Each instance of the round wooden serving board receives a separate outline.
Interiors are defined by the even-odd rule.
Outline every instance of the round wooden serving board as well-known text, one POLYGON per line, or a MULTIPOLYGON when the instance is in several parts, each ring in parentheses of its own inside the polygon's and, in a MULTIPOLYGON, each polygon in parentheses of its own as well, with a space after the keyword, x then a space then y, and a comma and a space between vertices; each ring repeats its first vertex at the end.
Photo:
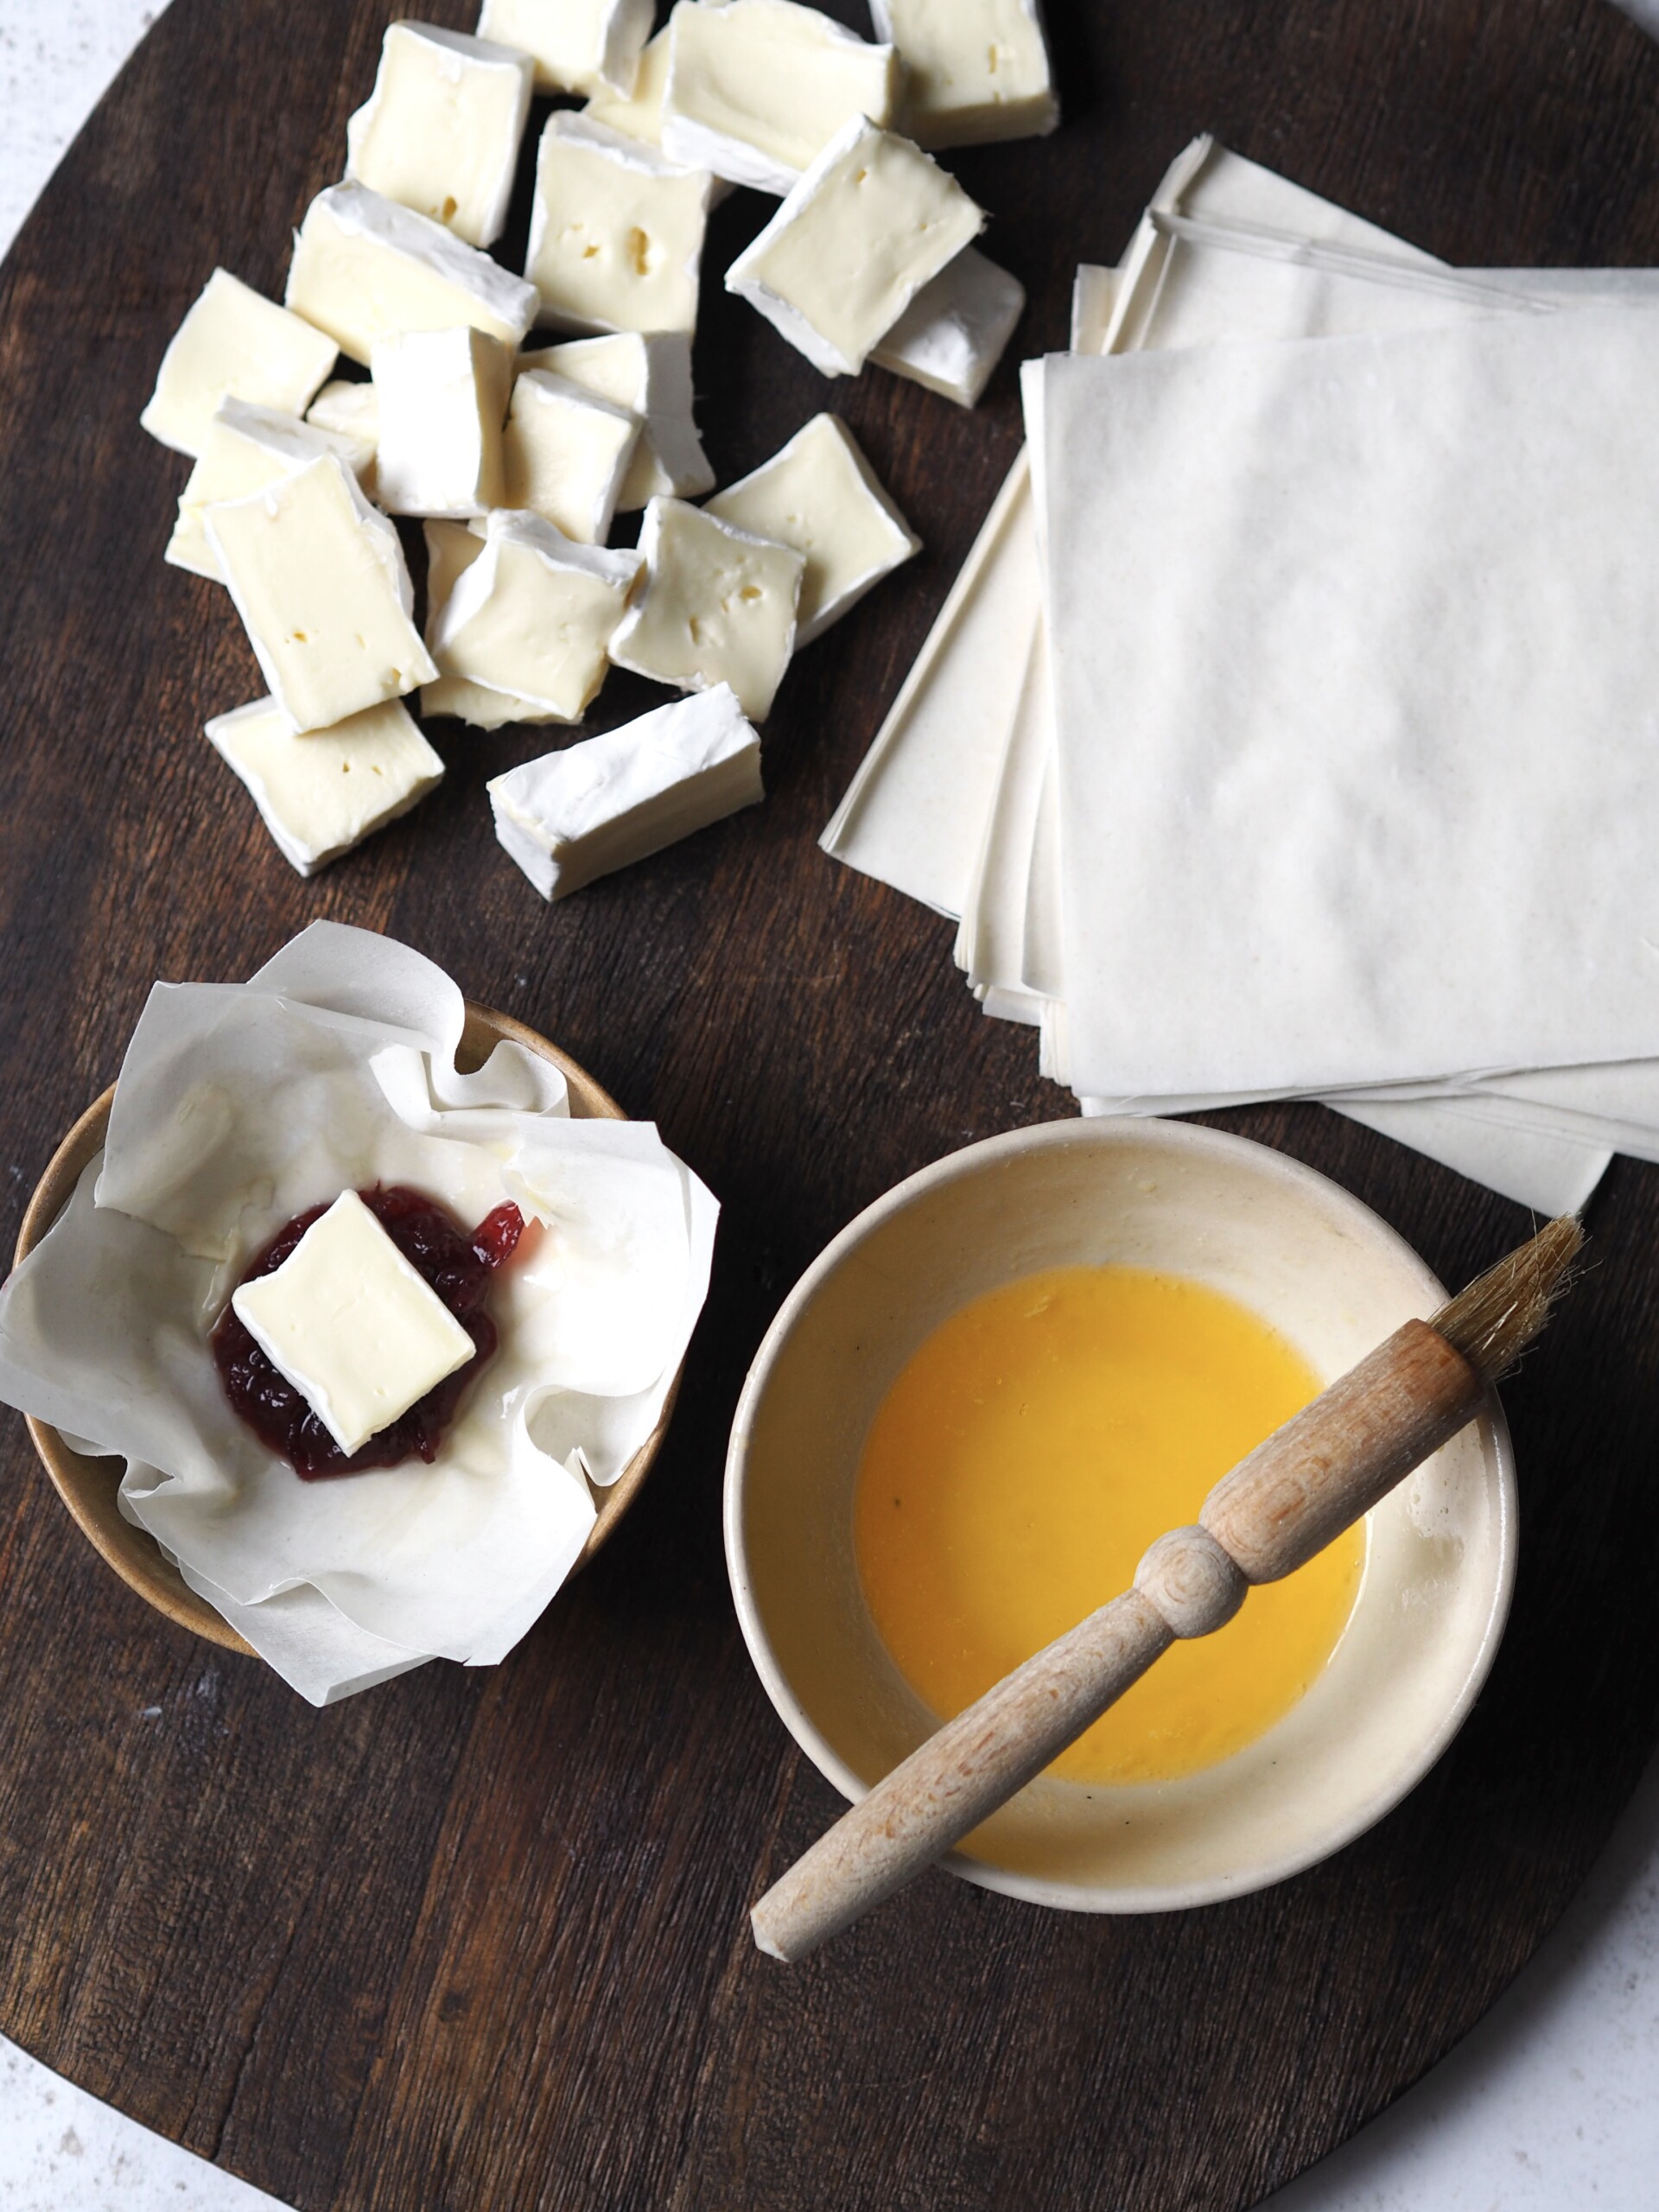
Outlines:
MULTIPOLYGON (((451 772, 430 802, 309 886, 283 862, 200 726, 264 688, 223 593, 160 560, 186 465, 137 429, 162 347, 216 262, 279 296, 294 223, 342 165, 346 115, 366 94, 388 7, 358 0, 175 0, 53 181, 0 279, 0 443, 5 641, 0 780, 3 1250, 60 1135, 111 1079, 152 979, 238 980, 319 913, 395 933, 568 1050, 704 1175, 727 1208, 712 1295, 664 1456, 617 1539, 495 1671, 434 1666, 319 1715, 256 1662, 207 1646, 152 1613, 92 1554, 54 1495, 16 1416, 0 1422, 0 2028, 96 2094, 309 2212, 780 2212, 1244 2207, 1336 2144, 1436 2059, 1516 1974, 1579 1883, 1653 1746, 1659 1714, 1659 1512, 1652 1468, 1659 1175, 1621 1161, 1590 1211, 1597 1267, 1510 1395, 1523 1486, 1523 1564, 1510 1637, 1475 1717, 1430 1780, 1375 1833, 1319 1870, 1252 1899, 1186 1916, 1116 1922, 1053 1916, 934 1875, 800 1970, 783 1971, 751 1948, 746 1907, 838 1808, 776 1721, 738 1642, 720 1553, 718 1496, 725 1432, 748 1358, 787 1286, 830 1235, 893 1180, 973 1138, 1071 1109, 1035 1072, 1031 1033, 982 1019, 952 967, 945 924, 821 855, 816 843, 1020 442, 1012 361, 972 416, 880 372, 828 385, 718 281, 766 207, 738 194, 715 217, 697 360, 702 421, 723 482, 756 464, 820 407, 843 411, 929 550, 794 667, 766 733, 768 803, 549 910, 494 844, 483 783, 547 739, 435 725, 451 772)), ((1116 258, 1166 161, 1199 129, 1461 264, 1649 262, 1659 255, 1659 52, 1599 0, 1077 1, 1050 10, 1067 120, 1057 137, 963 156, 957 165, 1033 300, 1014 353, 1062 346, 1074 264, 1116 258)), ((1520 1211, 1316 1108, 1221 1117, 1336 1174, 1459 1282, 1523 1232, 1520 1211)), ((616 677, 592 726, 628 719, 661 695, 616 677)), ((436 19, 470 29, 474 6, 438 0, 436 19)))

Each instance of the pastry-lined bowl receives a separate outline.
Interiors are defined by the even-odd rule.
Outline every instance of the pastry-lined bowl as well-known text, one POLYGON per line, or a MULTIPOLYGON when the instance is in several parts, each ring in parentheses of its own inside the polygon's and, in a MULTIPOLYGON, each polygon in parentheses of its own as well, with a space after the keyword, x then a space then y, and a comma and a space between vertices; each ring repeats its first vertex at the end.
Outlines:
MULTIPOLYGON (((726 1543, 737 1611, 752 1657, 781 1719, 826 1778, 849 1800, 860 1797, 938 1725, 882 1646, 861 1591, 854 1551, 854 1491, 862 1448, 876 1408, 913 1351, 950 1314, 984 1292, 1051 1267, 1121 1263, 1192 1277, 1235 1297, 1281 1332, 1325 1382, 1346 1370, 1409 1316, 1431 1314, 1445 1294, 1424 1262, 1365 1205, 1313 1171, 1252 1141, 1188 1123, 1100 1119, 1046 1124, 976 1144, 912 1176, 855 1219, 813 1264, 783 1306, 754 1361, 738 1408, 726 1472, 726 1543)), ((1496 1655, 1513 1586, 1516 1505, 1510 1439, 1497 1402, 1368 1516, 1365 1567, 1351 1618, 1329 1662, 1302 1699, 1267 1732, 1226 1760, 1178 1780, 1115 1786, 1039 1777, 944 1863, 969 1881, 1052 1907, 1116 1913, 1186 1908, 1247 1893, 1302 1870, 1341 1847, 1389 1812, 1434 1764, 1470 1710, 1496 1655)))
MULTIPOLYGON (((149 1534, 122 1517, 118 1502, 123 1461, 79 1452, 53 1426, 30 1416, 27 1425, 35 1450, 73 1518, 97 1552, 126 1584, 168 1618, 224 1648, 251 1654, 247 1642, 189 1586, 149 1534)), ((482 1067, 497 1044, 506 1039, 558 1067, 567 1080, 573 1117, 626 1119, 623 1110, 586 1071, 543 1036, 506 1015, 468 1001, 457 1063, 463 1073, 482 1067)), ((76 1121, 51 1160, 24 1214, 13 1261, 18 1265, 40 1243, 67 1205, 84 1170, 105 1144, 114 1090, 112 1085, 76 1121)), ((578 1569, 598 1551, 628 1510, 657 1455, 673 1412, 677 1381, 656 1428, 612 1486, 595 1491, 597 1518, 577 1562, 578 1569)))

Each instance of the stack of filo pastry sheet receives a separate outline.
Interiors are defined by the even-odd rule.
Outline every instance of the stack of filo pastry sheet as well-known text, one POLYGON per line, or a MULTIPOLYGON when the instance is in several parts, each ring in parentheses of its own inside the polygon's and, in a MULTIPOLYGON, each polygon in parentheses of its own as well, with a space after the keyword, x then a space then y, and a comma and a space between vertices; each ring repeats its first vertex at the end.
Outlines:
POLYGON ((1523 1203, 1553 1213, 1582 1205, 1616 1150, 1659 1160, 1659 271, 1453 269, 1203 138, 1172 166, 1117 268, 1079 270, 1071 353, 1026 366, 1027 442, 911 675, 823 840, 827 851, 956 919, 957 961, 988 1014, 1037 1027, 1044 1067, 1093 1114, 1178 1112, 1264 1098, 1314 1097, 1523 1203))

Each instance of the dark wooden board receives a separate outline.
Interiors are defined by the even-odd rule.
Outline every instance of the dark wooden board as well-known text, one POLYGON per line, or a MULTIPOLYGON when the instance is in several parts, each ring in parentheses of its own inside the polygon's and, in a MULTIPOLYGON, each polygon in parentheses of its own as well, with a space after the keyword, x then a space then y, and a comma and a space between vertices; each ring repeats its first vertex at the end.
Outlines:
MULTIPOLYGON (((315 914, 387 929, 442 960, 467 990, 552 1034, 697 1166, 727 1205, 715 1287, 668 1450, 620 1536, 498 1670, 428 1669, 318 1716, 264 1670, 173 1631, 118 1584, 77 1537, 9 1415, 0 1438, 0 2027, 97 2094, 310 2212, 569 2212, 1243 2207, 1340 2141, 1459 2037, 1534 1950, 1599 1849, 1659 1730, 1659 1518, 1651 1471, 1659 1175, 1619 1162, 1592 1211, 1597 1269, 1510 1394, 1524 1491, 1523 1564, 1510 1637, 1473 1720, 1428 1782, 1379 1829, 1324 1867, 1257 1897, 1192 1915, 1116 1922, 1053 1916, 932 1876, 810 1965, 787 1973, 752 1953, 745 1906, 837 1808, 771 1713, 735 1633, 718 1538, 721 1450, 743 1370, 785 1288, 829 1236, 894 1179, 971 1139, 1070 1109, 1033 1071, 1032 1039, 973 1010, 938 919, 824 859, 815 844, 1020 442, 1012 367, 973 416, 879 373, 830 387, 713 282, 697 359, 710 448, 724 480, 754 464, 822 404, 843 410, 927 541, 927 555, 797 664, 767 734, 768 804, 549 911, 493 845, 482 783, 542 741, 436 729, 452 773, 434 801, 308 887, 282 863, 199 728, 261 687, 223 596, 159 561, 184 466, 136 429, 162 345, 215 261, 279 292, 291 224, 340 166, 345 116, 366 91, 386 8, 359 0, 175 0, 50 185, 0 281, 0 483, 4 483, 0 902, 3 1245, 60 1132, 111 1075, 152 978, 238 979, 315 914)), ((1155 7, 1079 0, 1051 10, 1068 122, 1058 136, 961 158, 1034 303, 1017 351, 1063 345, 1072 264, 1116 257, 1165 162, 1199 128, 1462 263, 1650 261, 1659 248, 1659 54, 1599 0, 1162 0, 1155 7)), ((1335 1173, 1459 1281, 1522 1231, 1520 1211, 1314 1108, 1219 1117, 1335 1173)), ((718 214, 709 261, 717 273, 765 212, 745 194, 718 214)), ((617 680, 594 725, 639 711, 646 689, 617 680)))

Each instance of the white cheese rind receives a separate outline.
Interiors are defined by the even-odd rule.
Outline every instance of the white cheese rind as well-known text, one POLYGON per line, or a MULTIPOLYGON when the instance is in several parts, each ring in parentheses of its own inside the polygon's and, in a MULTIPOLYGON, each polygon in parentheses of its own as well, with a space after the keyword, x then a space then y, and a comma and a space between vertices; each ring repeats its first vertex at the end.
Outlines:
POLYGON ((537 314, 536 289, 437 224, 362 185, 346 183, 329 188, 311 201, 296 237, 286 293, 288 305, 331 336, 349 357, 367 368, 375 343, 406 332, 471 325, 515 350, 521 345, 537 314))
POLYGON ((582 334, 695 330, 702 249, 714 181, 706 171, 682 167, 652 148, 567 110, 550 116, 539 143, 525 274, 540 295, 539 322, 546 326, 582 334))
POLYGON ((855 118, 862 115, 884 128, 893 120, 900 81, 897 58, 891 46, 874 46, 816 10, 785 0, 681 0, 670 18, 670 71, 662 108, 661 143, 671 156, 739 184, 780 195, 786 194, 830 141, 855 118))
POLYGON ((425 639, 439 671, 437 677, 421 690, 421 711, 425 716, 453 716, 474 728, 493 731, 512 722, 543 723, 554 719, 537 702, 480 686, 447 671, 442 655, 433 645, 455 581, 483 555, 484 535, 464 523, 428 519, 423 526, 427 558, 425 639))
POLYGON ((543 369, 524 370, 514 385, 504 442, 506 506, 537 512, 574 541, 602 544, 607 540, 620 493, 642 429, 639 416, 543 369))
POLYGON ((569 342, 527 358, 528 364, 548 370, 643 417, 644 428, 618 496, 618 512, 634 512, 658 496, 694 498, 713 489, 716 480, 695 424, 690 339, 685 333, 625 333, 569 342))
POLYGON ((529 111, 535 69, 531 57, 512 48, 421 22, 396 22, 385 33, 379 68, 372 98, 348 119, 346 181, 359 182, 435 221, 475 247, 487 247, 499 237, 505 221, 518 151, 529 111))
POLYGON ((163 556, 168 563, 220 582, 223 579, 203 526, 202 513, 207 505, 250 495, 327 453, 337 454, 361 481, 373 467, 373 448, 359 439, 321 429, 282 411, 228 397, 221 405, 178 503, 178 518, 163 556))
POLYGON ((607 89, 626 98, 634 89, 641 54, 651 34, 656 0, 484 0, 479 33, 524 50, 534 59, 537 90, 592 94, 607 89))
POLYGON ((550 721, 578 721, 605 680, 608 647, 643 566, 639 552, 578 544, 537 515, 499 509, 488 518, 483 555, 456 579, 433 637, 448 671, 482 686, 532 701, 550 721))
POLYGON ((461 518, 482 514, 504 501, 503 429, 512 376, 513 357, 499 341, 465 325, 445 330, 410 332, 380 341, 373 349, 372 373, 378 409, 377 478, 379 503, 394 515, 461 518))
POLYGON ((174 449, 198 457, 220 402, 229 395, 300 416, 334 366, 338 349, 333 340, 305 318, 269 300, 221 268, 215 270, 163 353, 153 395, 138 419, 148 433, 174 449))
POLYGON ((976 406, 1002 355, 1025 308, 1026 293, 1020 281, 972 247, 966 248, 917 295, 870 353, 869 361, 967 407, 976 406))
POLYGON ((809 423, 772 460, 708 502, 703 512, 760 537, 793 547, 806 560, 798 607, 797 650, 810 643, 854 607, 874 585, 919 550, 920 543, 850 434, 837 418, 823 413, 809 423))
POLYGON ((394 525, 368 505, 352 474, 338 458, 328 454, 246 499, 206 507, 202 516, 208 540, 272 693, 296 731, 327 728, 359 711, 408 692, 437 674, 411 621, 413 591, 394 525))
POLYGON ((544 899, 556 899, 763 798, 760 741, 728 686, 721 687, 658 709, 626 726, 516 767, 488 785, 499 840, 544 899))
POLYGON ((764 721, 792 653, 804 557, 794 549, 756 537, 677 499, 657 499, 648 507, 640 542, 646 572, 644 593, 613 638, 609 652, 615 664, 686 690, 705 690, 728 683, 751 721, 764 721))
POLYGON ((215 718, 206 725, 206 734, 248 791, 275 842, 302 876, 309 877, 412 807, 442 779, 443 765, 400 701, 389 702, 356 715, 330 729, 296 735, 276 702, 266 698, 215 718))
POLYGON ((350 1457, 476 1355, 474 1338, 407 1259, 356 1192, 347 1190, 307 1230, 291 1255, 276 1270, 236 1288, 231 1306, 274 1365, 301 1394, 343 1452, 350 1457))
POLYGON ((590 96, 582 111, 586 118, 644 143, 660 147, 664 99, 666 90, 670 60, 670 38, 666 29, 644 46, 632 92, 625 94, 604 86, 590 96))
POLYGON ((896 45, 906 72, 901 126, 917 143, 933 149, 1049 134, 1058 126, 1059 112, 1038 0, 870 0, 877 35, 896 45))
POLYGON ((855 374, 916 296, 982 230, 986 218, 957 182, 914 144, 856 117, 827 147, 786 197, 774 217, 727 272, 726 289, 748 301, 826 375, 855 374))

